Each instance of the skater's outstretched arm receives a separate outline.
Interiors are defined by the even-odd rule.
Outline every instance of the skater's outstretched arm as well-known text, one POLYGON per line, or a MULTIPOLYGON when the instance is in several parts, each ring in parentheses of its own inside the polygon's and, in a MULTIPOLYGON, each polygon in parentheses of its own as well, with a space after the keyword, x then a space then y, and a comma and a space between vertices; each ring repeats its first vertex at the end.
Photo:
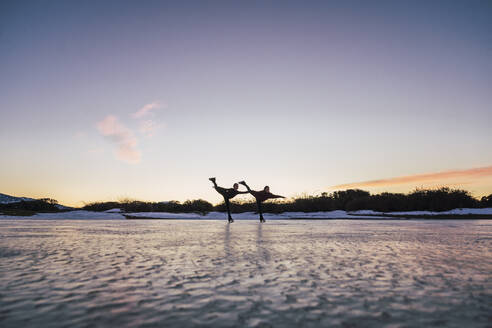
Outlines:
POLYGON ((270 197, 268 198, 273 198, 271 199, 276 198, 286 198, 286 197, 279 195, 272 194, 268 196, 270 197))

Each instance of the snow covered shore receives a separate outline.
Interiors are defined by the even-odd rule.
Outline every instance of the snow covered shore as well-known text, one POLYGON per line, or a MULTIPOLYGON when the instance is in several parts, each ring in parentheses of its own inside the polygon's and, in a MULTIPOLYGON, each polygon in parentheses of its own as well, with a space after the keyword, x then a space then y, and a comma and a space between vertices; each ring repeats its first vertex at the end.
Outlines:
MULTIPOLYGON (((444 212, 417 211, 403 212, 389 212, 385 213, 366 210, 352 212, 348 212, 340 210, 325 212, 288 212, 277 214, 266 213, 264 216, 266 220, 307 219, 383 219, 406 218, 415 218, 432 216, 441 217, 458 218, 466 216, 490 216, 492 219, 492 208, 466 208, 462 209, 456 209, 444 212)), ((213 212, 203 215, 196 213, 177 213, 155 212, 124 213, 118 209, 113 209, 103 212, 96 212, 80 210, 54 213, 40 213, 30 216, 18 216, 0 215, 0 219, 8 220, 17 219, 40 220, 122 220, 128 217, 132 219, 177 219, 200 220, 226 220, 226 214, 222 212, 213 212)), ((258 220, 258 213, 250 212, 232 214, 235 220, 258 220)))
MULTIPOLYGON (((337 210, 338 211, 322 212, 311 212, 307 213, 301 212, 288 212, 276 214, 267 213, 263 214, 266 220, 304 219, 318 219, 322 218, 341 219, 362 219, 364 216, 355 216, 350 214, 345 211, 337 210)), ((142 212, 140 213, 128 213, 129 216, 136 218, 151 218, 184 219, 193 219, 216 220, 226 219, 226 214, 222 212, 211 212, 205 215, 189 213, 176 213, 146 212, 142 212)), ((239 220, 258 220, 258 214, 253 212, 247 212, 243 213, 236 213, 232 214, 233 218, 239 220)), ((369 218, 375 218, 374 216, 369 218)))
MULTIPOLYGON (((18 219, 41 220, 55 220, 59 219, 66 220, 95 220, 100 219, 111 220, 126 219, 125 214, 131 218, 152 219, 175 219, 198 220, 225 220, 227 217, 226 213, 220 212, 213 212, 203 215, 196 213, 179 213, 157 212, 123 213, 115 209, 103 212, 82 211, 84 210, 53 213, 38 213, 32 216, 14 216, 0 215, 0 219, 18 219)), ((309 213, 299 212, 290 212, 278 214, 272 214, 268 213, 264 214, 265 220, 305 219, 318 219, 322 218, 339 219, 348 219, 379 218, 384 219, 384 217, 357 215, 351 215, 344 211, 332 211, 330 212, 313 212, 309 213)), ((258 214, 251 212, 237 213, 233 214, 234 220, 258 220, 258 214)))
POLYGON ((460 209, 455 209, 447 211, 440 212, 424 211, 418 211, 396 212, 389 212, 385 213, 381 212, 376 212, 368 210, 359 211, 353 212, 349 212, 355 214, 368 215, 384 215, 407 216, 431 216, 454 215, 458 216, 461 215, 492 215, 492 208, 458 208, 460 209))
POLYGON ((118 213, 114 213, 96 212, 81 210, 77 210, 73 211, 62 212, 52 213, 38 213, 34 215, 30 216, 18 216, 0 215, 0 219, 11 220, 25 219, 30 220, 97 220, 101 219, 112 220, 124 220, 125 218, 122 214, 118 213))

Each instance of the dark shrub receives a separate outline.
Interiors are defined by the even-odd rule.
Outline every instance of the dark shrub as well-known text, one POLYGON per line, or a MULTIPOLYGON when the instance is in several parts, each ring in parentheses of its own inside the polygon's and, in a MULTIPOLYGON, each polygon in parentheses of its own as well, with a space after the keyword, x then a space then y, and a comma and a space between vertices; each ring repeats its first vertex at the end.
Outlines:
POLYGON ((438 189, 416 190, 408 195, 409 209, 414 210, 444 211, 456 208, 471 207, 475 207, 478 205, 478 201, 471 196, 468 191, 457 189, 451 189, 447 187, 443 187, 438 189))
POLYGON ((363 190, 357 189, 347 189, 349 190, 340 191, 336 191, 330 196, 333 200, 334 204, 334 209, 342 210, 346 210, 347 204, 352 201, 358 198, 365 197, 369 196, 371 194, 368 192, 363 190))
POLYGON ((179 201, 168 201, 170 202, 165 202, 155 203, 154 207, 154 211, 161 212, 169 212, 174 213, 179 212, 182 207, 182 206, 179 201))
POLYGON ((191 212, 196 212, 205 213, 213 210, 213 204, 201 199, 195 200, 187 200, 182 205, 179 201, 161 202, 145 202, 126 199, 119 202, 114 202, 92 203, 88 204, 83 207, 84 210, 99 211, 104 211, 115 208, 119 208, 127 212, 182 212, 186 213, 191 212))
POLYGON ((492 207, 492 194, 491 194, 487 196, 483 196, 480 201, 480 202, 481 207, 492 207))
POLYGON ((213 210, 213 205, 210 203, 204 200, 200 199, 196 200, 188 200, 184 202, 182 206, 183 208, 183 212, 194 212, 207 213, 213 210))
POLYGON ((291 203, 287 203, 285 207, 290 211, 303 212, 331 211, 332 210, 338 209, 337 205, 337 201, 326 193, 323 193, 319 196, 310 196, 304 195, 298 198, 295 198, 291 203))
POLYGON ((90 211, 105 211, 110 209, 119 208, 120 208, 120 203, 116 202, 95 202, 93 203, 85 204, 82 208, 82 209, 90 211))
POLYGON ((347 211, 355 211, 359 210, 374 209, 371 207, 373 207, 371 203, 372 197, 370 196, 366 196, 358 198, 352 200, 347 203, 346 208, 347 211))

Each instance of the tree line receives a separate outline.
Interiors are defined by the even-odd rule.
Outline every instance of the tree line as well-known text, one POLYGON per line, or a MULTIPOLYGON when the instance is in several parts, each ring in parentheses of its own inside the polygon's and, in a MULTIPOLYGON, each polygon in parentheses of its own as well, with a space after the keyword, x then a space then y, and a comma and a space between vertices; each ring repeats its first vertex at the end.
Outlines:
MULTIPOLYGON (((366 210, 372 210, 380 212, 407 211, 444 211, 459 208, 469 208, 492 207, 492 194, 479 199, 472 196, 469 192, 465 190, 444 187, 437 189, 418 189, 406 194, 385 192, 377 194, 371 194, 367 191, 356 189, 351 189, 316 195, 305 195, 281 201, 275 200, 264 203, 263 208, 264 212, 272 213, 293 212, 311 212, 341 210, 349 211, 366 210)), ((119 208, 126 212, 156 212, 189 213, 194 212, 203 214, 213 211, 225 211, 225 203, 214 205, 204 199, 189 200, 182 202, 177 201, 161 202, 149 202, 127 199, 115 202, 94 202, 85 205, 80 209, 94 211, 104 211, 119 208)), ((63 211, 56 200, 47 198, 31 201, 24 201, 6 204, 0 204, 0 210, 25 210, 39 212, 54 212, 63 211)), ((256 203, 252 201, 235 201, 230 203, 232 213, 251 212, 256 212, 256 203)))
MULTIPOLYGON (((316 195, 306 195, 282 201, 275 200, 264 203, 263 208, 265 212, 273 213, 292 212, 311 212, 341 210, 349 211, 366 210, 372 210, 381 212, 404 211, 444 211, 459 208, 469 208, 492 207, 492 194, 478 199, 465 190, 443 187, 438 189, 417 189, 407 194, 386 192, 372 195, 367 191, 356 189, 351 189, 316 195)), ((82 209, 96 211, 103 211, 115 208, 120 208, 127 212, 164 212, 181 213, 194 212, 207 213, 213 211, 226 211, 224 202, 214 205, 202 199, 188 200, 182 203, 177 201, 163 202, 145 202, 133 200, 126 200, 118 202, 98 202, 85 205, 82 209)), ((251 212, 256 211, 256 203, 252 201, 232 201, 231 206, 232 213, 251 212)))

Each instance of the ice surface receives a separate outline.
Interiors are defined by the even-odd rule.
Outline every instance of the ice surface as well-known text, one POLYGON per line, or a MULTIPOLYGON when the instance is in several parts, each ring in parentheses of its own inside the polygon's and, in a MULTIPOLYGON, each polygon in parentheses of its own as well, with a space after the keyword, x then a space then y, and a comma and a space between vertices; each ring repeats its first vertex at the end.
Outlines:
MULTIPOLYGON (((424 211, 402 212, 391 212, 385 213, 368 210, 349 212, 339 210, 324 212, 288 212, 277 214, 268 213, 264 214, 265 220, 305 219, 392 219, 382 215, 421 215, 466 215, 470 214, 483 215, 492 215, 492 208, 484 208, 480 209, 457 209, 445 212, 432 212, 424 211)), ((122 209, 116 208, 101 212, 96 212, 81 210, 53 213, 39 213, 32 216, 14 216, 0 215, 0 219, 8 219, 51 220, 63 219, 66 220, 102 220, 107 219, 111 220, 118 219, 125 219, 122 209)), ((134 217, 150 218, 181 219, 204 220, 225 220, 228 216, 223 212, 210 212, 204 215, 197 213, 178 213, 156 212, 140 212, 136 213, 125 213, 134 217)), ((244 213, 233 213, 232 215, 235 220, 258 220, 258 214, 253 212, 246 212, 244 213)))
POLYGON ((248 220, 229 224, 223 221, 175 220, 138 221, 66 221, 2 220, 0 224, 0 327, 134 327, 141 326, 164 327, 402 327, 488 327, 492 319, 492 222, 487 220, 459 221, 417 220, 413 221, 355 220, 309 221, 268 221, 263 224, 248 220))

